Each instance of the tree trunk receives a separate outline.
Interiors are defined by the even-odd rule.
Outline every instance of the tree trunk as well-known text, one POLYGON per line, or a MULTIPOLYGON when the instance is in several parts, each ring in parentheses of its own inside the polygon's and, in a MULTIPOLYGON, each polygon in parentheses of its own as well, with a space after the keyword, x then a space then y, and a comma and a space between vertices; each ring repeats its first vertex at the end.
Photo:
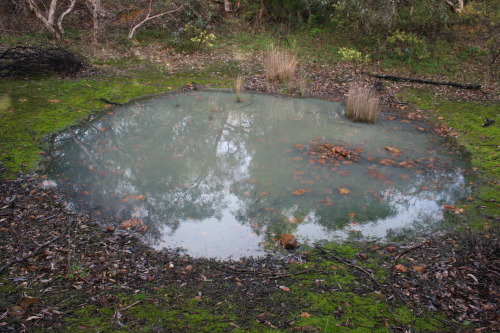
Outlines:
POLYGON ((445 0, 446 4, 448 4, 453 12, 457 14, 460 14, 462 11, 464 7, 464 0, 457 0, 456 2, 451 0, 445 0))
POLYGON ((231 12, 231 5, 230 0, 224 0, 224 9, 226 13, 231 12))
POLYGON ((56 38, 60 39, 64 31, 62 24, 63 20, 74 8, 76 0, 71 0, 68 8, 64 11, 62 13, 58 19, 56 20, 58 5, 58 0, 51 0, 48 10, 44 14, 44 12, 37 4, 36 0, 24 0, 24 1, 30 10, 42 23, 49 32, 56 38))
POLYGON ((55 10, 57 6, 57 0, 51 0, 48 13, 46 18, 42 11, 37 5, 34 0, 25 0, 25 2, 28 6, 30 10, 43 24, 50 33, 57 38, 61 37, 60 33, 54 28, 54 20, 55 10))

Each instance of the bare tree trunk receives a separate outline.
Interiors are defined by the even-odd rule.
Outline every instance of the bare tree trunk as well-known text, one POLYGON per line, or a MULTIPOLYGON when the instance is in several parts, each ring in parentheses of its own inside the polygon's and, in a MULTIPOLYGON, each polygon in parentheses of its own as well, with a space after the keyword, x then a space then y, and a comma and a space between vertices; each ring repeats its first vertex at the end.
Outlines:
POLYGON ((92 40, 94 47, 97 45, 98 38, 99 32, 99 14, 101 10, 101 0, 87 0, 92 12, 93 28, 93 35, 92 40))
POLYGON ((76 3, 76 0, 71 0, 70 6, 69 6, 67 10, 63 12, 57 21, 57 26, 62 35, 63 33, 64 35, 64 30, 62 26, 62 22, 65 17, 66 16, 71 13, 72 9, 73 10, 76 3))
POLYGON ((57 38, 61 37, 60 33, 54 28, 54 20, 55 10, 57 6, 57 0, 51 0, 51 1, 47 15, 47 17, 45 17, 43 12, 38 6, 34 0, 24 0, 33 14, 42 22, 49 32, 57 38))
POLYGON ((35 0, 24 0, 24 1, 30 10, 42 23, 49 32, 56 38, 60 38, 64 32, 62 25, 63 20, 74 8, 76 0, 71 0, 69 7, 63 12, 56 22, 56 12, 58 8, 58 0, 51 0, 48 10, 44 14, 44 11, 40 8, 35 0))
POLYGON ((457 14, 460 14, 462 11, 464 7, 464 0, 457 0, 456 2, 453 0, 445 0, 446 4, 448 4, 453 12, 457 14))
POLYGON ((224 8, 225 12, 231 12, 231 5, 230 0, 224 0, 224 8))

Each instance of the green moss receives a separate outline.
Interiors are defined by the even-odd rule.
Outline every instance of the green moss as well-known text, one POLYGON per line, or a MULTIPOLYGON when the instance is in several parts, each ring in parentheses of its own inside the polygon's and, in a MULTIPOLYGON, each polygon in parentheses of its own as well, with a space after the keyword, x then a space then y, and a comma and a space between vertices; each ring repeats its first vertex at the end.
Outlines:
POLYGON ((440 96, 436 97, 433 92, 425 90, 409 89, 402 96, 408 101, 414 103, 417 109, 426 110, 432 110, 434 114, 434 119, 441 123, 446 125, 452 135, 457 137, 457 141, 465 147, 471 154, 473 166, 481 169, 486 173, 494 177, 499 177, 498 146, 498 129, 496 124, 488 127, 481 127, 488 119, 495 119, 498 112, 498 105, 493 103, 485 104, 471 102, 455 101, 450 101, 444 96, 440 96))
POLYGON ((473 171, 477 171, 474 178, 469 181, 476 184, 475 192, 468 202, 462 202, 465 213, 461 218, 460 223, 466 222, 467 225, 480 228, 492 218, 498 218, 499 205, 500 199, 498 180, 499 175, 498 148, 498 122, 488 127, 481 126, 489 119, 496 120, 498 112, 498 104, 457 101, 451 101, 444 96, 436 96, 432 91, 421 89, 408 89, 400 96, 414 104, 417 109, 430 112, 433 119, 437 122, 446 126, 451 136, 470 153, 471 162, 473 171))
POLYGON ((113 317, 114 313, 112 309, 108 308, 98 308, 94 305, 88 305, 75 311, 72 316, 66 317, 65 320, 66 324, 65 329, 66 332, 109 332, 113 331, 113 317))
POLYGON ((48 147, 47 136, 86 118, 90 114, 110 106, 100 98, 121 103, 125 103, 136 97, 160 93, 170 90, 179 88, 194 80, 200 85, 226 85, 233 80, 210 77, 202 72, 195 73, 191 76, 177 76, 165 74, 154 66, 148 66, 140 71, 136 78, 125 75, 97 76, 90 79, 59 79, 53 77, 27 80, 23 79, 11 80, 0 80, 0 139, 0 161, 6 170, 6 175, 11 175, 20 171, 27 172, 36 168, 41 156, 48 147))

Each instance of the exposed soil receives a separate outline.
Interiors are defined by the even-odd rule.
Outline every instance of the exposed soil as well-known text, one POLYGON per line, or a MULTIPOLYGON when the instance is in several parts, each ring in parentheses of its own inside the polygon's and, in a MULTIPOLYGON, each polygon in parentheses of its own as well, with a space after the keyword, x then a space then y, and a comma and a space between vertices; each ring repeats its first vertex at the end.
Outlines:
MULTIPOLYGON (((91 215, 67 211, 64 197, 54 189, 43 189, 43 178, 20 176, 17 180, 0 180, 0 273, 4 295, 0 303, 0 331, 10 332, 23 331, 59 330, 65 326, 64 317, 73 313, 76 309, 67 307, 68 300, 84 296, 86 300, 81 306, 92 304, 105 308, 114 308, 117 325, 130 328, 140 324, 127 321, 127 308, 120 308, 112 291, 155 290, 173 286, 177 288, 189 287, 183 297, 200 301, 207 295, 223 300, 230 299, 240 305, 238 321, 231 323, 236 329, 249 326, 249 318, 260 323, 267 329, 286 329, 298 331, 318 331, 315 327, 296 327, 288 314, 298 308, 298 302, 269 296, 273 294, 286 292, 285 288, 301 275, 319 271, 318 264, 325 256, 344 265, 361 281, 356 291, 363 294, 370 290, 383 294, 387 302, 402 302, 422 314, 432 311, 444 312, 450 320, 441 319, 446 330, 459 330, 466 321, 478 332, 500 330, 500 290, 498 284, 500 272, 498 221, 492 220, 492 227, 481 234, 469 235, 443 235, 409 244, 369 246, 363 249, 357 258, 340 258, 322 248, 309 253, 292 252, 288 258, 243 259, 235 262, 219 262, 191 258, 172 250, 155 251, 142 244, 131 231, 124 229, 102 229, 91 215), (354 259, 364 262, 373 261, 388 268, 392 272, 386 280, 379 280, 354 259), (310 263, 307 268, 299 269, 289 263, 310 263), (27 290, 31 291, 30 297, 23 293, 27 290), (266 304, 266 310, 262 311, 261 304, 266 304), (212 281, 209 289, 206 280, 212 281)), ((309 94, 338 100, 344 98, 349 84, 354 78, 353 69, 346 65, 333 68, 309 67, 301 69, 310 81, 309 94)), ((245 88, 268 93, 283 92, 283 86, 266 82, 256 62, 249 60, 246 64, 245 88)), ((398 100, 395 92, 418 83, 383 83, 383 88, 379 93, 385 105, 404 112, 409 111, 408 105, 398 100)), ((464 91, 458 88, 434 87, 436 93, 446 91, 466 100, 484 100, 493 98, 493 89, 464 91)), ((388 330, 406 332, 407 328, 392 324, 388 330)), ((362 80, 373 84, 378 80, 362 75, 362 80)), ((297 88, 291 87, 288 92, 298 94, 297 88)), ((316 291, 325 292, 328 288, 323 286, 316 291)), ((194 59, 193 63, 203 63, 203 59, 194 59)))

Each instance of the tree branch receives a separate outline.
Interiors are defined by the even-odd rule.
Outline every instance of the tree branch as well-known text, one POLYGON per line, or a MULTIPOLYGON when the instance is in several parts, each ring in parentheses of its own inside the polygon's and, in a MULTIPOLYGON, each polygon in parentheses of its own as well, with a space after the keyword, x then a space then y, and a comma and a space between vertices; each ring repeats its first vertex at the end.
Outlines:
POLYGON ((74 8, 76 3, 76 0, 71 0, 70 6, 63 12, 57 21, 57 26, 62 35, 63 33, 64 35, 64 30, 62 26, 62 22, 65 17, 66 16, 71 13, 71 12, 74 8))
POLYGON ((185 6, 183 5, 175 9, 165 12, 152 16, 150 16, 152 10, 151 7, 151 1, 150 3, 149 12, 144 20, 140 22, 132 28, 128 35, 128 39, 132 39, 135 34, 136 30, 141 26, 148 21, 167 14, 170 14, 179 10, 183 8, 185 6))

